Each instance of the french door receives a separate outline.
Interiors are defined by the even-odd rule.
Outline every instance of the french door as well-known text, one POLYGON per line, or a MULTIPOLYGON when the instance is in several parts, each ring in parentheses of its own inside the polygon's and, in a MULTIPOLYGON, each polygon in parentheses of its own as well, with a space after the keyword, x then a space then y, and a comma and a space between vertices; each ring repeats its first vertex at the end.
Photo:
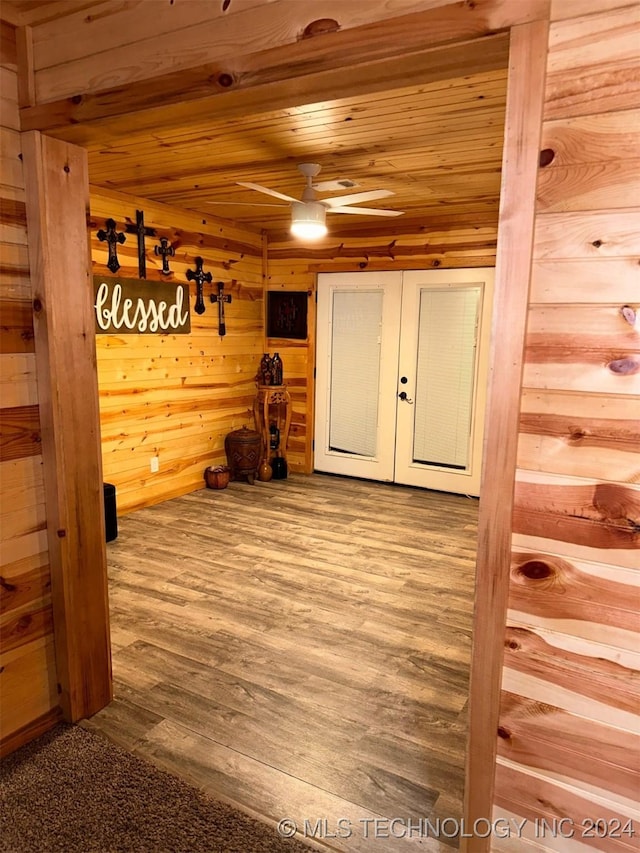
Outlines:
POLYGON ((487 380, 493 268, 461 270, 436 270, 374 273, 320 274, 318 280, 315 452, 314 463, 316 470, 474 495, 479 493, 485 395, 487 380))

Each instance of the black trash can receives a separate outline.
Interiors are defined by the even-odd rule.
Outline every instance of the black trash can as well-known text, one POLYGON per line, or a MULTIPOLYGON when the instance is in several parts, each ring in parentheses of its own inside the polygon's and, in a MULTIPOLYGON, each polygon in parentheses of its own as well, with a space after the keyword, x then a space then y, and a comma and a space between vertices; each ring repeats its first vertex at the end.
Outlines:
POLYGON ((105 523, 106 543, 117 538, 118 532, 116 508, 116 489, 115 485, 108 483, 103 483, 104 495, 105 523))

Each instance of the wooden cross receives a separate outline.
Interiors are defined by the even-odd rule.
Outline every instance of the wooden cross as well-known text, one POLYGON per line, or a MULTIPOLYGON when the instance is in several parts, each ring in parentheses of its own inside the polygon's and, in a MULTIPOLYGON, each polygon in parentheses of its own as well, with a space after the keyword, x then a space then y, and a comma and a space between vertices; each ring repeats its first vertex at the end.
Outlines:
POLYGON ((188 269, 186 275, 188 281, 195 281, 197 288, 197 295, 194 309, 197 314, 202 314, 205 310, 203 295, 203 288, 204 282, 210 283, 212 280, 212 276, 211 272, 204 273, 203 268, 203 258, 199 256, 194 259, 196 267, 195 271, 188 269))
POLYGON ((231 303, 232 299, 231 294, 223 295, 224 287, 224 282, 217 282, 218 294, 211 294, 210 297, 212 303, 218 303, 219 307, 219 334, 221 337, 226 335, 226 328, 224 308, 224 302, 231 303))
POLYGON ((116 231, 116 221, 110 218, 105 221, 106 230, 100 229, 97 233, 98 239, 102 242, 107 242, 108 246, 108 258, 107 267, 115 274, 120 267, 120 264, 117 257, 117 244, 123 244, 126 238, 124 233, 116 231))
POLYGON ((168 258, 176 255, 173 246, 169 245, 169 240, 165 237, 160 237, 160 246, 154 246, 154 255, 162 257, 162 266, 161 273, 165 275, 171 274, 171 271, 169 267, 168 258))
POLYGON ((144 212, 141 210, 136 210, 136 226, 130 223, 125 226, 128 233, 136 233, 138 242, 139 277, 143 279, 146 278, 146 265, 145 242, 145 236, 155 236, 155 229, 145 227, 144 222, 144 212))

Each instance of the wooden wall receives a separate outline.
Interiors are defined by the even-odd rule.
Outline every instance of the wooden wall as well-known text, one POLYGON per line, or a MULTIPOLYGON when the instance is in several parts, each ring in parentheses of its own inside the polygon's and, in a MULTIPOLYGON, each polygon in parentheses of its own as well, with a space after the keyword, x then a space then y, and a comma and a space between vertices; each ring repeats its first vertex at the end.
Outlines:
POLYGON ((312 440, 314 416, 315 318, 316 280, 317 272, 339 272, 493 266, 495 261, 497 230, 497 210, 492 213, 470 214, 466 223, 462 226, 459 215, 452 215, 450 222, 445 213, 438 222, 424 227, 420 235, 403 233, 401 223, 390 233, 389 227, 381 228, 386 233, 376 238, 344 235, 335 228, 337 216, 329 219, 329 236, 322 241, 304 246, 297 242, 269 242, 267 290, 307 291, 309 297, 308 336, 306 341, 289 341, 267 338, 265 345, 270 352, 278 351, 283 358, 285 378, 292 394, 293 412, 288 454, 294 469, 309 473, 313 470, 313 455, 312 440))
POLYGON ((498 745, 495 815, 528 818, 524 840, 494 840, 494 849, 586 849, 617 851, 637 849, 639 739, 638 572, 640 565, 640 253, 640 64, 638 60, 639 5, 597 2, 556 0, 553 6, 547 66, 547 82, 535 240, 522 397, 513 536, 513 552, 498 745), (535 828, 534 818, 565 818, 564 830, 574 829, 573 842, 535 828), (588 837, 589 820, 606 819, 604 837, 588 837), (636 822, 636 838, 612 830, 633 818, 636 822))
MULTIPOLYGON (((312 472, 313 378, 315 346, 315 293, 317 272, 370 269, 487 266, 494 264, 497 222, 490 226, 486 212, 482 214, 482 225, 448 226, 445 217, 435 231, 414 235, 383 236, 374 241, 361 238, 329 238, 312 248, 291 242, 267 245, 264 254, 269 290, 302 290, 308 294, 308 338, 303 342, 264 337, 263 252, 260 235, 202 219, 180 209, 94 188, 91 197, 90 233, 94 270, 111 276, 106 267, 107 249, 95 236, 107 217, 115 218, 120 231, 135 219, 136 208, 145 210, 145 224, 170 240, 177 252, 170 262, 174 281, 186 281, 184 273, 199 253, 215 278, 231 284, 232 302, 226 309, 228 334, 222 340, 217 334, 217 307, 207 302, 211 286, 206 285, 206 313, 200 317, 192 311, 196 288, 191 284, 191 335, 137 336, 97 335, 104 478, 116 485, 119 514, 203 487, 204 467, 225 462, 224 435, 244 424, 253 425, 252 407, 257 369, 262 351, 279 352, 283 360, 285 381, 292 395, 292 421, 287 453, 291 471, 312 472), (150 457, 159 456, 160 472, 150 473, 150 457)), ((118 250, 121 277, 138 278, 135 235, 130 234, 118 250)), ((161 280, 159 259, 153 255, 154 238, 146 238, 147 279, 161 280)))
MULTIPOLYGON (((224 436, 245 424, 253 428, 252 405, 256 390, 255 379, 263 349, 263 253, 261 235, 142 199, 96 190, 91 193, 90 237, 94 271, 109 276, 106 245, 95 236, 108 217, 116 220, 119 232, 136 220, 136 209, 144 210, 145 226, 156 229, 157 238, 146 237, 147 280, 186 282, 186 269, 194 269, 194 257, 202 256, 205 271, 211 271, 214 282, 223 280, 233 302, 225 306, 227 333, 222 339, 218 334, 218 307, 208 300, 214 286, 205 283, 205 314, 194 313, 195 283, 190 283, 191 333, 187 335, 97 335, 97 349, 104 478, 116 486, 119 514, 204 487, 203 471, 209 465, 225 464, 224 436), (162 276, 160 259, 154 255, 153 247, 164 235, 176 250, 170 261, 172 276, 162 276), (159 456, 159 472, 151 473, 150 459, 159 456)), ((117 252, 121 265, 118 276, 138 279, 137 235, 129 233, 117 252)))
MULTIPOLYGON (((638 4, 617 0, 553 0, 543 147, 548 149, 540 175, 536 244, 522 400, 509 624, 507 629, 495 805, 497 815, 570 818, 580 834, 582 817, 626 817, 638 782, 631 775, 634 752, 637 629, 633 583, 638 567, 638 472, 636 460, 639 382, 638 287, 637 131, 640 68, 637 56, 638 4)), ((116 42, 96 44, 93 38, 60 39, 47 26, 34 32, 50 56, 39 61, 33 78, 22 83, 42 101, 90 92, 208 61, 209 42, 206 31, 193 20, 184 22, 201 41, 179 54, 173 23, 163 20, 154 32, 136 18, 128 45, 111 18, 120 11, 105 1, 104 15, 81 19, 116 42), (174 53, 159 53, 158 35, 174 45, 174 53), (143 60, 135 27, 144 27, 143 60), (69 44, 77 54, 65 61, 69 44)), ((295 255, 289 246, 270 246, 269 287, 307 289, 316 269, 374 268, 370 257, 342 259, 335 247, 329 257, 313 252, 295 255)), ((303 347, 281 350, 287 375, 298 382, 294 438, 299 462, 307 458, 309 362, 303 347)), ((283 1, 264 5, 258 21, 247 3, 247 35, 261 33, 254 50, 296 41, 296 25, 281 28, 279 14, 304 5, 283 1)), ((536 837, 530 822, 528 839, 491 840, 496 850, 565 849, 631 850, 629 837, 569 841, 536 837)), ((122 461, 122 493, 148 488, 148 449, 139 465, 142 436, 128 453, 126 441, 113 458, 122 461), (124 461, 129 454, 138 453, 129 484, 124 461)), ((401 11, 443 3, 367 3, 322 5, 323 14, 343 19, 345 10, 363 22, 384 10, 401 11)), ((115 421, 132 403, 136 386, 129 373, 113 378, 115 395, 121 388, 120 405, 110 407, 115 421)), ((168 391, 175 416, 175 387, 167 388, 168 377, 156 375, 143 392, 153 408, 168 391)), ((522 0, 464 5, 525 12, 536 5, 522 0)), ((94 212, 122 220, 112 201, 94 212)), ((224 56, 232 56, 238 45, 219 38, 224 56)), ((379 244, 377 257, 397 257, 392 246, 379 244)), ((105 459, 105 476, 115 480, 118 469, 105 459)), ((261 336, 255 333, 251 352, 257 358, 261 349, 261 336)), ((89 101, 87 109, 115 109, 108 103, 89 101)), ((230 15, 223 31, 213 22, 217 37, 231 30, 230 15)), ((103 247, 94 246, 95 261, 104 263, 103 247)), ((134 216, 136 203, 126 199, 127 216, 134 216)), ((200 235, 204 226, 194 223, 187 230, 200 235)), ((165 228, 175 227, 173 214, 164 220, 165 228)), ((150 205, 145 208, 149 225, 155 216, 150 205)), ((138 367, 157 369, 137 356, 138 367)), ((278 53, 279 68, 291 68, 278 53)))
POLYGON ((0 81, 2 96, 0 116, 1 164, 0 187, 0 412, 0 480, 2 487, 2 502, 0 508, 0 627, 2 650, 0 661, 0 692, 2 696, 0 731, 3 752, 47 727, 58 710, 57 680, 54 654, 50 573, 47 540, 42 458, 27 239, 24 181, 22 168, 17 100, 17 72, 13 29, 3 25, 0 61, 0 81))

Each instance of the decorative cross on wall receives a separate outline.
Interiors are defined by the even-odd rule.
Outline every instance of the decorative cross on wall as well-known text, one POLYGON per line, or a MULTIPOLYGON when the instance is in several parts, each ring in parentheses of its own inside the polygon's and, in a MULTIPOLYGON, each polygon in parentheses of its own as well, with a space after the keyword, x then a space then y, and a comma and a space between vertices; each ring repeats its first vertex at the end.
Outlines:
POLYGON ((141 210, 136 210, 136 226, 130 223, 125 226, 128 233, 136 233, 138 242, 138 252, 139 274, 139 278, 146 278, 146 265, 145 242, 145 236, 155 236, 155 229, 151 228, 145 227, 144 222, 144 212, 141 210))
POLYGON ((224 302, 231 303, 232 299, 231 294, 224 295, 224 282, 217 282, 218 294, 211 294, 210 297, 212 303, 218 303, 219 307, 219 334, 221 337, 226 335, 226 328, 224 308, 224 302))
POLYGON ((102 242, 107 242, 108 246, 108 258, 107 267, 115 274, 120 267, 120 264, 117 257, 117 244, 123 244, 126 240, 125 234, 121 232, 116 231, 116 221, 110 218, 105 221, 106 230, 100 229, 97 233, 98 239, 102 242))
POLYGON ((154 246, 154 255, 162 257, 162 266, 161 273, 165 275, 171 274, 171 272, 168 261, 168 257, 172 257, 176 254, 173 246, 169 245, 169 240, 165 237, 160 237, 160 246, 154 246))
POLYGON ((212 283, 212 276, 211 272, 204 273, 203 268, 203 258, 199 256, 194 259, 196 267, 195 271, 188 269, 186 273, 187 281, 196 281, 197 291, 196 301, 194 309, 197 314, 202 314, 205 310, 203 295, 203 288, 204 282, 212 283))

